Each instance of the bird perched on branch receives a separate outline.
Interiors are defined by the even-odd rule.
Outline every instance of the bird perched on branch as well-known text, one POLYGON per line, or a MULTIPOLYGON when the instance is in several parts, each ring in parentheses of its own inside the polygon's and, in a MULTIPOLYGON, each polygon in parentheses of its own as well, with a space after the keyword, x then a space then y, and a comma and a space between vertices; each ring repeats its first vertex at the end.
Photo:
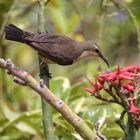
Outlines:
POLYGON ((68 37, 63 35, 59 35, 51 33, 40 33, 36 34, 24 31, 20 29, 14 25, 13 24, 9 24, 7 27, 6 25, 4 30, 6 34, 5 35, 5 39, 19 42, 24 43, 30 46, 35 50, 36 50, 41 57, 43 62, 45 62, 48 64, 52 63, 56 63, 60 65, 70 65, 74 63, 79 60, 89 56, 97 56, 104 60, 104 61, 109 67, 109 64, 107 60, 103 55, 97 45, 87 41, 80 42, 72 39, 68 37))

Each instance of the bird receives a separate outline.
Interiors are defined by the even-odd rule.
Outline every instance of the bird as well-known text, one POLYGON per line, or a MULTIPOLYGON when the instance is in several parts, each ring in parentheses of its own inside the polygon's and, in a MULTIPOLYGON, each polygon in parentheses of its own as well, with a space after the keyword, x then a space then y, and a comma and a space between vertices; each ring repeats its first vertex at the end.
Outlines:
POLYGON ((38 53, 41 58, 41 60, 47 64, 57 64, 65 66, 66 65, 71 65, 80 60, 90 56, 97 56, 101 58, 107 65, 109 68, 109 63, 102 53, 98 46, 90 41, 77 41, 67 36, 53 33, 46 32, 44 33, 33 33, 24 31, 21 29, 12 24, 8 24, 10 25, 5 26, 4 30, 5 32, 5 39, 8 40, 19 42, 26 44, 38 52, 38 53))

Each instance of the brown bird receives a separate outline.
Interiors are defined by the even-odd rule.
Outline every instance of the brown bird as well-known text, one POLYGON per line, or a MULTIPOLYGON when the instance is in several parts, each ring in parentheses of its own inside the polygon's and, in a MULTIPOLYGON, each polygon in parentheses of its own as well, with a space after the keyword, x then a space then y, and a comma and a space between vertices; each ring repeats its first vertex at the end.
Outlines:
POLYGON ((60 65, 70 65, 74 63, 79 60, 89 56, 97 56, 104 60, 104 61, 109 67, 109 64, 107 60, 103 55, 97 45, 90 42, 91 41, 86 41, 80 42, 63 35, 59 35, 51 33, 41 33, 36 34, 24 31, 20 29, 14 25, 13 24, 9 24, 7 27, 6 25, 4 31, 6 32, 5 37, 5 39, 14 41, 21 42, 27 44, 32 47, 32 48, 38 52, 44 62, 48 63, 46 64, 52 63, 56 63, 60 65))

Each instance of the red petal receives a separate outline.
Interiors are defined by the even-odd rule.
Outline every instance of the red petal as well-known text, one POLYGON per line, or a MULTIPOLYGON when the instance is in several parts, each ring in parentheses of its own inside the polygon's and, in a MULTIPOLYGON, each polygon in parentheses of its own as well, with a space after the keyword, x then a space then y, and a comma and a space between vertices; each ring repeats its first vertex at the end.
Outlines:
POLYGON ((96 89, 94 88, 88 88, 84 87, 83 89, 88 92, 91 93, 97 92, 96 91, 96 89))
POLYGON ((115 73, 113 73, 109 75, 108 78, 105 78, 109 81, 113 81, 117 79, 117 74, 115 73))
POLYGON ((101 78, 105 80, 106 80, 106 78, 112 73, 104 73, 106 74, 101 74, 97 76, 101 78))
POLYGON ((117 81, 116 79, 113 83, 114 85, 118 85, 119 83, 118 79, 117 81))
POLYGON ((101 77, 98 76, 96 77, 99 83, 103 84, 105 81, 106 80, 101 77))
POLYGON ((102 89, 103 87, 103 85, 99 84, 100 83, 94 82, 92 81, 87 78, 89 82, 90 82, 93 87, 95 87, 95 89, 102 89))
POLYGON ((134 89, 134 86, 128 85, 128 90, 131 91, 129 92, 134 91, 135 87, 134 89))
POLYGON ((130 110, 127 112, 134 113, 140 112, 140 108, 137 108, 132 100, 131 99, 130 106, 130 110))
POLYGON ((126 72, 121 73, 124 75, 129 76, 131 77, 139 75, 138 74, 130 72, 124 71, 126 72))
POLYGON ((90 83, 91 85, 95 87, 96 85, 96 83, 95 82, 90 80, 90 79, 87 78, 87 79, 90 83))
POLYGON ((121 69, 122 73, 124 71, 129 71, 133 72, 136 71, 140 71, 140 66, 131 66, 121 69))
POLYGON ((124 84, 121 86, 125 89, 126 89, 131 92, 135 89, 134 86, 128 84, 124 84))
POLYGON ((125 74, 121 74, 117 76, 119 77, 118 78, 121 80, 132 80, 133 78, 129 76, 123 75, 125 74))

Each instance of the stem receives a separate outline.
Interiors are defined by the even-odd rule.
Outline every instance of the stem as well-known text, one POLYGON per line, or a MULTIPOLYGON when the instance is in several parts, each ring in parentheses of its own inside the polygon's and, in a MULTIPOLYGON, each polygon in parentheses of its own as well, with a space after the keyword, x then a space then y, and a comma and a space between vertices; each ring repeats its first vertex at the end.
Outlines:
MULTIPOLYGON (((53 129, 53 123, 52 110, 50 105, 42 98, 41 97, 42 107, 42 119, 44 132, 45 140, 54 140, 53 129)), ((45 31, 45 7, 47 3, 47 0, 38 0, 39 6, 38 22, 38 32, 40 33, 45 31)), ((44 81, 48 88, 49 86, 49 76, 48 78, 49 69, 48 65, 43 66, 41 65, 42 61, 39 57, 40 73, 40 78, 44 80, 44 81)))
POLYGON ((109 87, 109 89, 105 89, 106 92, 110 94, 110 95, 114 100, 116 103, 122 105, 120 99, 116 96, 117 95, 113 93, 112 86, 109 85, 109 84, 108 82, 109 87))
POLYGON ((128 118, 127 125, 125 131, 125 140, 136 140, 136 130, 134 125, 133 122, 131 114, 128 114, 128 118))

